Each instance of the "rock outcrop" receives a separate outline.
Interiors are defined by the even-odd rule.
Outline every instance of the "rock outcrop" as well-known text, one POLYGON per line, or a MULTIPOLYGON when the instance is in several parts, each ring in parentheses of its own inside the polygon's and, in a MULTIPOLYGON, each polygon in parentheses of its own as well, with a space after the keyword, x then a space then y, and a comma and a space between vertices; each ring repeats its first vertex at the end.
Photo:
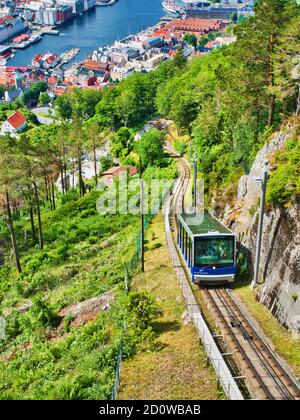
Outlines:
MULTIPOLYGON (((258 291, 258 296, 261 302, 268 307, 276 318, 287 328, 295 332, 300 332, 300 199, 295 197, 293 202, 287 207, 268 207, 265 214, 259 280, 261 284, 258 291)), ((295 127, 292 123, 273 137, 260 151, 257 155, 250 172, 248 176, 242 176, 239 183, 236 202, 234 206, 227 206, 222 214, 224 222, 236 232, 241 243, 249 251, 250 265, 254 263, 256 244, 260 191, 260 185, 254 182, 254 177, 262 176, 262 169, 265 160, 270 160, 275 152, 283 148, 287 140, 294 135, 295 127)))
MULTIPOLYGON (((94 320, 97 316, 99 312, 103 311, 108 309, 113 302, 115 297, 114 293, 111 290, 101 295, 94 297, 85 301, 78 303, 62 309, 59 313, 59 316, 63 318, 69 317, 72 319, 71 326, 73 327, 77 327, 86 323, 94 320)), ((63 327, 63 320, 61 323, 61 327, 63 327)))

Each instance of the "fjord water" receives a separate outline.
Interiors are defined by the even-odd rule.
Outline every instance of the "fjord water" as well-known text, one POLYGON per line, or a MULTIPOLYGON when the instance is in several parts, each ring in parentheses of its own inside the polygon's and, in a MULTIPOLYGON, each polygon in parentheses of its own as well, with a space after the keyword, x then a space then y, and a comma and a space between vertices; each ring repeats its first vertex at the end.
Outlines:
POLYGON ((8 63, 10 65, 28 65, 36 54, 49 51, 58 54, 60 54, 73 48, 80 48, 80 54, 76 57, 75 61, 79 61, 91 53, 96 49, 113 43, 114 41, 138 32, 159 22, 160 17, 165 14, 161 5, 161 0, 119 0, 116 4, 110 7, 98 7, 58 27, 60 31, 60 36, 50 35, 45 35, 41 41, 24 50, 18 50, 15 55, 8 63))

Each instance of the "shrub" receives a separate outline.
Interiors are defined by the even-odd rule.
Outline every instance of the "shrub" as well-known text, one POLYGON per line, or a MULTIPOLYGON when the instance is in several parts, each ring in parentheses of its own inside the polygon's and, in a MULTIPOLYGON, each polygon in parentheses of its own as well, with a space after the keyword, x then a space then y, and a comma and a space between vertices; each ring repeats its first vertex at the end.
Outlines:
POLYGON ((267 199, 269 203, 278 204, 276 205, 285 204, 290 201, 294 194, 300 192, 300 140, 291 139, 287 143, 286 150, 277 153, 275 157, 276 169, 272 173, 269 180, 267 188, 267 199))
POLYGON ((36 297, 32 306, 29 311, 29 314, 35 324, 45 327, 48 326, 54 326, 58 324, 59 318, 50 305, 45 302, 39 295, 38 297, 36 297))
POLYGON ((88 239, 89 244, 96 244, 98 241, 99 240, 98 237, 94 236, 90 236, 88 239))
POLYGON ((298 300, 298 296, 296 292, 293 292, 291 295, 292 300, 295 302, 298 300))
POLYGON ((149 294, 145 292, 133 292, 129 294, 127 303, 126 307, 127 313, 127 322, 131 325, 137 330, 145 330, 150 327, 152 327, 155 320, 162 315, 162 311, 156 303, 153 297, 149 294))
POLYGON ((15 310, 14 310, 7 319, 5 333, 6 331, 6 338, 11 339, 12 339, 16 337, 20 334, 22 333, 23 328, 21 319, 22 315, 19 311, 15 310))
POLYGON ((175 150, 181 155, 183 156, 186 152, 187 148, 187 144, 183 141, 179 139, 177 139, 176 141, 175 139, 174 146, 175 150))
POLYGON ((162 244, 161 243, 158 243, 151 245, 149 249, 152 250, 158 249, 162 247, 162 244))

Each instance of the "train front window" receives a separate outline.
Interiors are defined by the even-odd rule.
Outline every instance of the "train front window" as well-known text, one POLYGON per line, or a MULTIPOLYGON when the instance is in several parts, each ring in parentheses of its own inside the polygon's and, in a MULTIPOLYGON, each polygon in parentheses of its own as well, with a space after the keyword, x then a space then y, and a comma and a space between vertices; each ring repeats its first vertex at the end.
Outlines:
POLYGON ((195 267, 223 267, 230 266, 234 265, 234 237, 230 237, 210 238, 200 237, 202 238, 195 238, 195 267))

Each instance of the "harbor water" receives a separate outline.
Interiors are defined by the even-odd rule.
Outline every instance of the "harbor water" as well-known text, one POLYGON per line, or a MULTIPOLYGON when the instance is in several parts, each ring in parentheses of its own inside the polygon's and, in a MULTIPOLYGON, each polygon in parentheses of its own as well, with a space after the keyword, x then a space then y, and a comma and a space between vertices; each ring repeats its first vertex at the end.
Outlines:
POLYGON ((8 61, 8 65, 17 66, 28 65, 36 54, 46 52, 52 52, 59 55, 73 48, 80 48, 80 53, 76 56, 75 61, 80 61, 92 53, 96 49, 108 45, 131 34, 134 34, 148 27, 156 24, 165 13, 161 4, 161 0, 119 0, 115 5, 106 7, 98 7, 58 27, 60 31, 60 35, 44 35, 41 41, 32 45, 24 50, 18 50, 13 58, 8 61))

